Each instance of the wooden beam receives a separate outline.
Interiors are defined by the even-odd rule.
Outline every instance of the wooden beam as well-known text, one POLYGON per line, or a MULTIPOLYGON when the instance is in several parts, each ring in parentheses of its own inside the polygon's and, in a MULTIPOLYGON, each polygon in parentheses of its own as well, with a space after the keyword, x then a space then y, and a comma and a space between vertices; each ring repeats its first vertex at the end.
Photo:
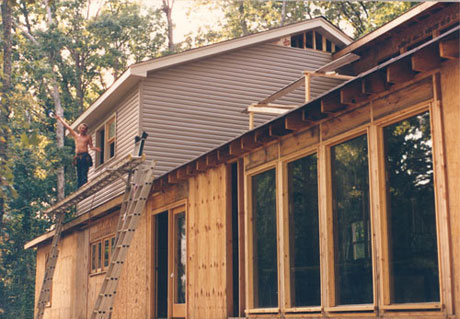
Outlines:
POLYGON ((225 145, 217 150, 217 163, 223 163, 227 161, 230 158, 229 149, 228 145, 225 145))
POLYGON ((412 70, 422 72, 430 71, 435 68, 439 67, 441 60, 439 49, 437 45, 431 45, 425 48, 424 48, 417 52, 412 55, 412 70))
POLYGON ((263 144, 263 143, 268 141, 271 139, 269 133, 269 128, 266 126, 262 126, 254 132, 254 134, 255 142, 263 144))
POLYGON ((343 104, 354 104, 359 103, 367 99, 368 95, 364 94, 362 91, 362 85, 361 81, 357 80, 343 87, 340 91, 340 102, 343 104))
POLYGON ((305 102, 307 102, 311 100, 311 77, 310 73, 305 73, 305 102))
POLYGON ((344 109, 345 105, 341 103, 340 98, 340 93, 336 91, 324 96, 321 100, 321 112, 324 113, 333 113, 344 109))
POLYGON ((195 176, 197 173, 196 166, 196 162, 194 163, 188 164, 186 167, 186 174, 189 176, 195 176))
POLYGON ((389 65, 387 68, 387 82, 392 83, 401 83, 406 82, 410 80, 415 76, 415 72, 412 70, 411 65, 411 61, 407 59, 404 59, 389 65))
POLYGON ((285 123, 283 119, 279 119, 281 120, 277 120, 271 124, 269 124, 269 136, 272 137, 278 137, 283 136, 292 132, 292 131, 285 128, 285 123))
POLYGON ((287 109, 283 109, 271 107, 264 107, 254 106, 252 105, 247 108, 248 112, 256 113, 261 114, 276 115, 280 115, 285 113, 289 110, 287 109))
POLYGON ((201 172, 207 171, 206 170, 207 166, 206 162, 206 158, 205 156, 201 156, 196 162, 196 171, 201 172))
POLYGON ((254 127, 254 114, 253 112, 249 112, 249 128, 251 131, 254 127))
POLYGON ((303 118, 301 118, 305 121, 309 121, 313 122, 321 120, 327 117, 327 114, 321 112, 321 104, 319 103, 315 103, 306 109, 303 113, 303 118))
POLYGON ((181 167, 177 169, 177 180, 186 180, 188 179, 188 175, 186 173, 186 167, 181 167))
POLYGON ((309 124, 309 121, 305 121, 303 120, 304 116, 304 112, 302 111, 296 111, 286 116, 284 126, 285 124, 285 129, 290 130, 298 130, 305 127, 309 124))
POLYGON ((304 84, 305 77, 301 77, 288 85, 285 87, 272 94, 268 97, 261 101, 260 102, 259 104, 266 104, 276 100, 284 96, 298 88, 304 84))
POLYGON ((405 22, 411 19, 419 14, 424 11, 438 4, 438 2, 425 2, 415 7, 402 15, 379 28, 374 31, 369 33, 357 40, 353 42, 345 48, 339 51, 333 55, 333 60, 337 59, 346 54, 354 51, 365 44, 370 42, 387 33, 401 25, 405 22))
POLYGON ((344 75, 336 73, 322 73, 316 72, 304 71, 305 74, 310 74, 310 76, 330 78, 337 79, 346 80, 350 80, 355 78, 355 76, 344 75))
POLYGON ((362 82, 362 92, 365 94, 373 94, 382 92, 388 89, 389 87, 388 83, 386 81, 386 74, 377 71, 365 77, 363 81, 362 82))
MULTIPOLYGON (((348 53, 348 54, 330 62, 324 65, 315 71, 315 73, 322 73, 334 71, 343 66, 347 65, 360 59, 360 56, 353 53, 348 53)), ((335 45, 332 41, 332 47, 335 48, 335 45)))
POLYGON ((241 140, 239 139, 235 139, 237 140, 232 141, 229 146, 229 154, 232 155, 237 156, 243 153, 242 145, 241 144, 241 140))
POLYGON ((460 56, 459 50, 460 48, 459 38, 455 38, 453 39, 449 39, 441 41, 439 44, 440 57, 447 59, 458 59, 460 56))
POLYGON ((213 151, 213 152, 207 154, 206 157, 206 165, 209 167, 213 167, 217 166, 217 151, 213 151))
POLYGON ((177 170, 175 170, 173 171, 168 174, 168 178, 167 182, 170 184, 174 184, 178 183, 177 172, 177 170))
POLYGON ((245 135, 240 139, 241 149, 244 151, 250 150, 263 144, 256 142, 255 138, 255 134, 251 133, 250 133, 245 135))

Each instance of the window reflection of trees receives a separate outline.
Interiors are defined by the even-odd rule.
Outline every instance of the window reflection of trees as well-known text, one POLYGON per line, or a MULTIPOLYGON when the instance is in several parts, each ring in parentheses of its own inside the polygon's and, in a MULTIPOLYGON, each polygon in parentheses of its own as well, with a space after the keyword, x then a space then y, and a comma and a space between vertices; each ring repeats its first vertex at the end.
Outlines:
POLYGON ((432 148, 429 112, 421 114, 399 122, 384 128, 387 193, 387 201, 389 236, 391 288, 391 298, 393 303, 439 301, 439 285, 434 194, 432 148))
POLYGON ((186 232, 185 213, 183 212, 175 215, 176 221, 177 242, 176 245, 176 265, 177 287, 177 296, 176 303, 185 303, 186 291, 186 232))
POLYGON ((319 233, 318 216, 318 195, 317 172, 317 156, 314 154, 309 156, 299 159, 288 164, 288 189, 289 197, 288 201, 289 209, 289 240, 290 272, 291 306, 318 306, 321 304, 320 281, 319 233))
POLYGON ((277 249, 276 214, 276 180, 275 169, 272 169, 252 177, 252 194, 253 240, 253 275, 254 305, 256 308, 265 307, 276 307, 278 304, 278 294, 277 249))
POLYGON ((334 249, 336 300, 336 304, 360 304, 373 302, 372 283, 372 265, 370 240, 368 163, 367 136, 363 135, 331 148, 331 162, 334 223, 334 249))

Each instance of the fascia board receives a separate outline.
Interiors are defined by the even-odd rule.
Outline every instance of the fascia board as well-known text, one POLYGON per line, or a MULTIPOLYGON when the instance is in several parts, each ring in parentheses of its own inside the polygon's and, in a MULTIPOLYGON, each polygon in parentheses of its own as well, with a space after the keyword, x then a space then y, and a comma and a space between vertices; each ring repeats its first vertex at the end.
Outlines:
POLYGON ((431 2, 427 2, 420 4, 393 20, 385 24, 379 28, 369 33, 358 39, 333 55, 333 59, 336 59, 348 53, 352 52, 374 40, 383 35, 407 21, 408 21, 424 11, 438 4, 440 2, 435 1, 431 2))

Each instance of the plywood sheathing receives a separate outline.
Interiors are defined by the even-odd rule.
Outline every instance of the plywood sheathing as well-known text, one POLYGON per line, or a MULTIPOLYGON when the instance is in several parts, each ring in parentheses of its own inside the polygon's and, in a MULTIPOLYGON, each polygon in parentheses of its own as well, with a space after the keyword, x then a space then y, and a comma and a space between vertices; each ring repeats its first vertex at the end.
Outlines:
POLYGON ((189 219, 188 232, 189 239, 188 266, 188 303, 187 308, 188 318, 227 318, 226 287, 227 280, 226 227, 226 207, 227 203, 226 192, 226 179, 227 171, 224 164, 189 179, 189 202, 187 215, 189 219))

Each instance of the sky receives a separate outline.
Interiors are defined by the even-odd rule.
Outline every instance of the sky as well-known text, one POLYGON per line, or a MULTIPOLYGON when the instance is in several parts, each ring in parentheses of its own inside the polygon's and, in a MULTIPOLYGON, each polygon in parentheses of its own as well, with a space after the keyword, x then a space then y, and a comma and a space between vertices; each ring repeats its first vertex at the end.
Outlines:
MULTIPOLYGON (((197 31, 199 27, 210 26, 214 28, 218 28, 217 23, 223 16, 223 12, 212 9, 207 6, 201 6, 198 10, 194 0, 175 0, 172 13, 172 18, 175 25, 174 34, 174 42, 178 43, 183 41, 188 33, 197 31)), ((144 6, 160 7, 162 4, 162 0, 140 0, 141 5, 144 6)))

